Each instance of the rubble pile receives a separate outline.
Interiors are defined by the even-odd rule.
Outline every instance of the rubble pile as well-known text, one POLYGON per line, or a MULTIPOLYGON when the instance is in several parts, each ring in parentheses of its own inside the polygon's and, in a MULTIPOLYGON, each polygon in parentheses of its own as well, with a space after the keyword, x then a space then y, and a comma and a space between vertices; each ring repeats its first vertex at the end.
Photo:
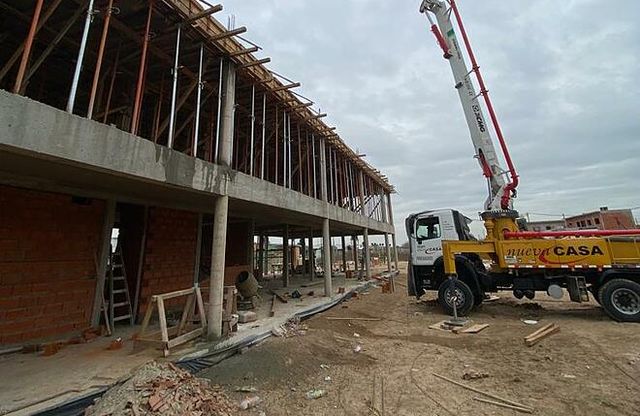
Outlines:
POLYGON ((219 386, 212 386, 207 380, 198 378, 170 363, 164 363, 152 362, 139 369, 134 376, 125 382, 112 388, 93 405, 85 411, 85 415, 97 416, 162 415, 192 415, 231 416, 237 414, 237 406, 230 401, 219 386))

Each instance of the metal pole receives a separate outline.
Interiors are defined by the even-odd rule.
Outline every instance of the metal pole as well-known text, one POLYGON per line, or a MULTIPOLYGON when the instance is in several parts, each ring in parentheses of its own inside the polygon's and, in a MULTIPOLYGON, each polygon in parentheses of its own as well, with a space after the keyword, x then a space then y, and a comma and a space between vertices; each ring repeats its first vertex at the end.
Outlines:
POLYGON ((288 141, 288 180, 289 188, 291 189, 293 188, 292 179, 292 160, 293 162, 292 154, 292 150, 291 127, 291 119, 290 114, 287 119, 288 141))
POLYGON ((332 280, 331 257, 331 240, 330 236, 329 219, 324 217, 323 222, 323 255, 324 277, 324 296, 331 297, 333 293, 332 286, 332 280))
POLYGON ((68 100, 66 111, 70 113, 73 113, 74 106, 76 97, 79 79, 80 75, 89 32, 93 14, 93 8, 94 0, 89 0, 89 6, 88 6, 84 29, 76 64, 71 88, 68 100))
POLYGON ((251 127, 250 150, 250 163, 249 174, 253 177, 254 158, 253 160, 254 152, 254 145, 255 123, 255 83, 252 87, 251 106, 251 127))
POLYGON ((315 137, 313 133, 312 132, 311 138, 312 148, 313 168, 313 186, 314 198, 317 198, 317 194, 316 175, 316 156, 315 141, 315 137))
POLYGON ((223 63, 224 61, 222 57, 220 60, 220 68, 218 94, 218 98, 217 121, 217 127, 215 143, 214 156, 214 163, 218 164, 219 146, 219 141, 221 130, 220 122, 221 120, 221 115, 222 93, 223 71, 223 63))
POLYGON ((23 51, 21 60, 13 91, 16 95, 21 89, 24 76, 31 52, 31 49, 36 32, 41 11, 42 10, 43 0, 38 0, 35 7, 34 13, 23 51))
POLYGON ((287 139, 286 124, 287 116, 286 111, 283 111, 283 126, 282 124, 283 130, 283 172, 282 170, 283 178, 283 185, 286 189, 287 185, 287 139))
POLYGON ((134 106, 132 114, 132 120, 130 128, 130 132, 135 135, 137 134, 143 94, 144 82, 146 68, 148 44, 149 42, 150 27, 153 9, 153 1, 150 1, 148 11, 145 29, 145 35, 143 41, 143 46, 141 54, 134 102, 134 106))
POLYGON ((265 159, 265 146, 266 124, 266 93, 263 93, 262 124, 262 128, 261 151, 261 179, 264 179, 265 159))
POLYGON ((96 63, 89 102, 87 116, 88 119, 92 119, 94 107, 96 92, 101 70, 102 63, 106 41, 109 29, 110 20, 112 12, 113 0, 109 0, 104 19, 102 34, 98 51, 98 55, 96 63))
POLYGON ((202 42, 200 45, 199 61, 198 82, 197 92, 196 109, 195 119, 194 136, 192 154, 193 157, 197 158, 197 151, 199 136, 200 121, 201 107, 201 95, 203 87, 202 77, 203 73, 203 67, 204 45, 202 42))
POLYGON ((179 54, 181 35, 182 26, 178 24, 176 39, 176 44, 174 64, 173 71, 173 83, 172 92, 171 107, 169 119, 169 123, 168 142, 167 147, 171 149, 173 145, 175 124, 176 100, 178 83, 179 61, 179 54))

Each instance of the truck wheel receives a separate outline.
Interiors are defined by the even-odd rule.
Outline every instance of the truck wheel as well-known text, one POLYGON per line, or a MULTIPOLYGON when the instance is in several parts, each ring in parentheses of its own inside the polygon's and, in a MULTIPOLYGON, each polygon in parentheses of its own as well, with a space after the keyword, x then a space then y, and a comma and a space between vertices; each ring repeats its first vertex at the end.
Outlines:
MULTIPOLYGON (((460 280, 456 280, 455 287, 455 295, 457 298, 456 306, 458 315, 463 316, 468 314, 474 306, 474 295, 470 287, 464 282, 460 280)), ((438 292, 438 301, 447 314, 453 314, 453 305, 452 301, 453 295, 451 289, 450 281, 447 279, 440 284, 438 292)))
POLYGON ((622 322, 640 322, 640 284, 634 281, 623 279, 614 279, 604 284, 600 289, 598 298, 606 313, 615 320, 622 322))

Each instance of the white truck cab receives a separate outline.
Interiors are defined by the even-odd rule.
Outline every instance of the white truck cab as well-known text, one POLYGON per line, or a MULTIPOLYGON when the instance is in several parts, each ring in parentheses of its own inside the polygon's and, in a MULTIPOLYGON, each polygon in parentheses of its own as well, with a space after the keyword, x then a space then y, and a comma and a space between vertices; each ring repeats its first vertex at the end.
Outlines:
POLYGON ((408 268, 408 286, 409 294, 418 297, 422 296, 426 290, 438 290, 441 281, 444 277, 442 261, 442 240, 475 240, 470 231, 469 224, 473 221, 458 211, 449 209, 440 209, 421 212, 407 216, 405 223, 410 252, 408 268))

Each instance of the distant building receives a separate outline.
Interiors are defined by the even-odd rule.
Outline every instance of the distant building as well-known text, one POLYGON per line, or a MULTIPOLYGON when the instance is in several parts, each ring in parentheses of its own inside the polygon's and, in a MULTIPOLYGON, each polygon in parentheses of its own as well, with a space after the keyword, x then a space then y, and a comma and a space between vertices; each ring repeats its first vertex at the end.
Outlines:
POLYGON ((599 211, 590 212, 566 218, 566 227, 569 229, 598 229, 602 230, 613 229, 632 229, 637 228, 631 209, 608 210, 608 207, 601 207, 599 211))
POLYGON ((527 231, 557 231, 565 229, 565 221, 561 219, 558 220, 533 221, 531 221, 526 223, 527 231))

